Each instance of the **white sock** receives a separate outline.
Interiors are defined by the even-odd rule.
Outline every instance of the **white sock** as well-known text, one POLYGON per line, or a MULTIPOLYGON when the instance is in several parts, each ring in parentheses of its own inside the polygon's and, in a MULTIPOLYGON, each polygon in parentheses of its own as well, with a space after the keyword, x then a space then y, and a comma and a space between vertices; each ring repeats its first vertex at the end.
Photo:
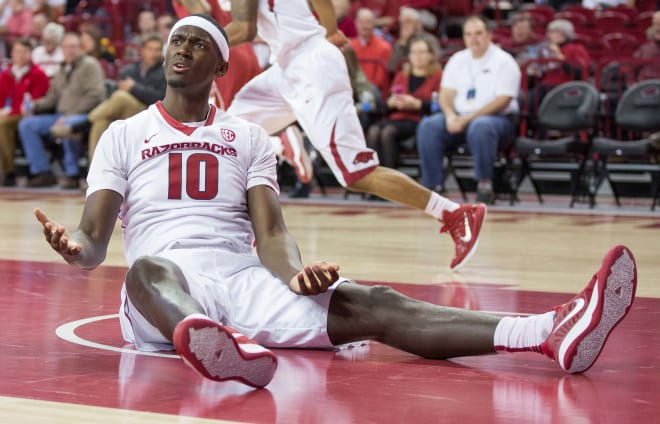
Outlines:
POLYGON ((425 212, 430 215, 437 219, 441 219, 444 211, 452 212, 458 209, 460 206, 458 203, 454 202, 447 198, 442 196, 435 192, 431 192, 431 196, 425 209, 425 212))
POLYGON ((501 319, 496 328, 494 336, 494 346, 496 351, 506 351, 510 352, 529 351, 539 351, 539 346, 548 338, 553 326, 556 314, 554 310, 540 315, 535 315, 527 317, 505 317, 501 319))

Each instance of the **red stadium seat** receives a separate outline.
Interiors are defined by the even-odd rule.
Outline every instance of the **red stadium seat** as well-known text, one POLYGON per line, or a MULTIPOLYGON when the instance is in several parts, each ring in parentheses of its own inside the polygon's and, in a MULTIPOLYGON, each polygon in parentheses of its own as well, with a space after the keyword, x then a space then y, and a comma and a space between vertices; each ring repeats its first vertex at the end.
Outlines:
POLYGON ((606 10, 595 17, 595 25, 600 28, 605 29, 608 31, 618 31, 628 27, 632 26, 633 22, 629 15, 623 12, 619 11, 614 11, 606 10))
POLYGON ((641 45, 640 39, 636 36, 627 32, 614 32, 603 35, 602 40, 605 50, 611 52, 616 52, 617 55, 622 56, 630 55, 641 45))

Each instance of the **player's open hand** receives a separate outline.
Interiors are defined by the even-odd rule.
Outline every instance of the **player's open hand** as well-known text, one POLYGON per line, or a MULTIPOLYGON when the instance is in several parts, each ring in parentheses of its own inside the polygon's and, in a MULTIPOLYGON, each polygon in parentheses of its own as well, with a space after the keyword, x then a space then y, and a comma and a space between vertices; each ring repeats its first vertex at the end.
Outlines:
POLYGON ((304 267, 304 269, 298 273, 290 280, 289 285, 290 289, 296 293, 302 295, 313 295, 326 292, 328 288, 339 279, 339 265, 335 264, 330 264, 324 261, 321 261, 304 267))
POLYGON ((34 214, 37 219, 43 226, 43 232, 47 241, 53 249, 66 259, 71 259, 80 254, 81 246, 77 243, 71 240, 64 226, 50 220, 43 211, 36 207, 34 214))

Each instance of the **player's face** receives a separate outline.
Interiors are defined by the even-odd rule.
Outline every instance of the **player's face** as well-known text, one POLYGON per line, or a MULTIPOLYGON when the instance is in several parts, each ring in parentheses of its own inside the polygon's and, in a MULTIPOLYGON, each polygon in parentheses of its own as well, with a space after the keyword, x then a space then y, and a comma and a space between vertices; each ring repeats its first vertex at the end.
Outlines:
POLYGON ((184 26, 177 29, 172 35, 170 43, 167 48, 164 69, 167 82, 169 86, 176 88, 189 87, 210 84, 216 75, 221 76, 226 72, 227 64, 221 57, 215 43, 208 33, 203 30, 193 26, 184 26))

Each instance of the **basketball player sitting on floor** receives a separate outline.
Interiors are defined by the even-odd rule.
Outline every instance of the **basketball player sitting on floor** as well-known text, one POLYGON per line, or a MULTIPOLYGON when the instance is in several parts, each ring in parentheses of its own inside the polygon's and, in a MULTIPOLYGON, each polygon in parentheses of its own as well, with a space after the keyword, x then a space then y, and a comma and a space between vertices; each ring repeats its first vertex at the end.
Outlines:
POLYGON ((339 265, 323 262, 303 265, 298 248, 283 222, 276 179, 276 160, 264 129, 207 104, 214 76, 222 76, 228 68, 229 50, 224 30, 211 18, 196 14, 177 21, 170 34, 164 65, 168 86, 164 100, 126 120, 114 122, 102 136, 89 171, 87 198, 78 228, 70 233, 39 209, 34 210, 48 244, 70 264, 91 270, 103 262, 118 215, 122 223, 125 255, 129 267, 122 290, 120 324, 124 338, 140 350, 175 349, 192 369, 207 378, 219 381, 234 379, 259 388, 271 382, 278 360, 268 347, 326 348, 360 340, 374 340, 426 358, 445 358, 501 352, 535 351, 550 357, 569 373, 585 372, 595 362, 609 333, 631 307, 636 287, 636 268, 632 252, 621 245, 611 249, 587 287, 568 302, 540 315, 525 317, 501 317, 482 312, 439 306, 415 300, 384 286, 364 286, 339 277, 339 265), (251 253, 255 238, 258 256, 251 253))

